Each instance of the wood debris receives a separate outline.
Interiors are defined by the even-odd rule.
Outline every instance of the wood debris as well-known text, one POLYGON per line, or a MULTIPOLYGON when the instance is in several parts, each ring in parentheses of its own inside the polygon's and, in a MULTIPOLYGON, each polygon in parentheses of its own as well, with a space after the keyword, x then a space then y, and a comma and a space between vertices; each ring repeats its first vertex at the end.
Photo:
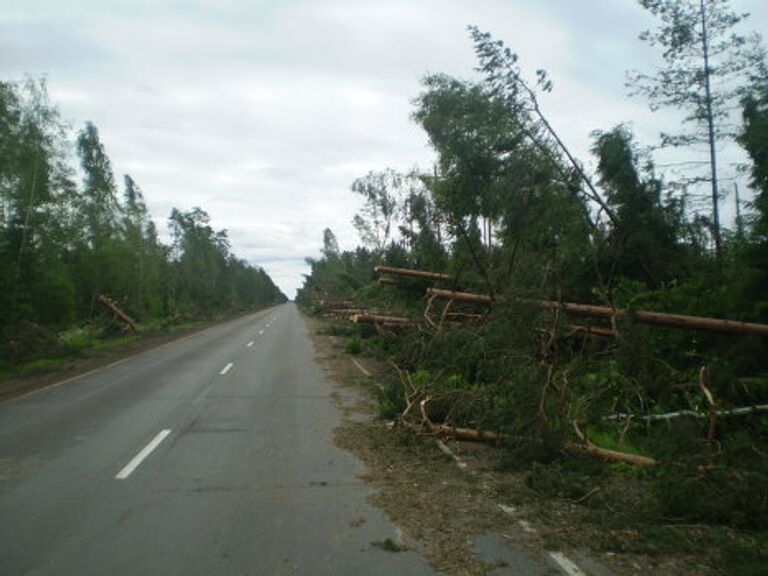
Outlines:
POLYGON ((118 307, 118 305, 110 298, 101 294, 97 296, 97 300, 106 308, 118 319, 127 325, 132 331, 139 332, 139 325, 131 317, 118 307))
MULTIPOLYGON (((523 304, 529 304, 543 308, 561 311, 570 315, 611 319, 627 318, 638 323, 725 333, 740 334, 750 334, 768 336, 768 325, 764 324, 722 319, 638 310, 629 310, 604 306, 540 300, 524 299, 516 300, 523 304)), ((489 304, 502 299, 488 295, 429 288, 426 295, 459 301, 489 304)))
POLYGON ((399 268, 381 265, 374 266, 374 271, 378 273, 386 273, 396 275, 406 276, 424 279, 449 282, 453 280, 451 276, 445 274, 433 272, 414 269, 399 268))

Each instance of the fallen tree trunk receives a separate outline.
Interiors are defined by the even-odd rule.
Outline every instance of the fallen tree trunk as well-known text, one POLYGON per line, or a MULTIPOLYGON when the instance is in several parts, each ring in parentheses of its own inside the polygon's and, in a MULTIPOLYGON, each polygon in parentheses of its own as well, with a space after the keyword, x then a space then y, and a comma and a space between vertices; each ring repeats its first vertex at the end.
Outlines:
POLYGON ((569 303, 561 303, 549 301, 535 301, 534 303, 544 308, 561 310, 570 315, 609 318, 615 317, 619 318, 627 317, 634 321, 639 323, 726 333, 749 334, 768 336, 768 325, 724 319, 701 317, 639 310, 631 311, 620 309, 615 309, 605 306, 600 306, 569 303))
MULTIPOLYGON (((590 443, 584 444, 572 442, 566 442, 564 448, 569 451, 576 452, 584 452, 607 460, 627 463, 635 465, 648 466, 658 464, 655 459, 645 456, 633 454, 602 448, 590 443)), ((477 442, 497 441, 503 439, 505 435, 495 432, 448 426, 444 424, 435 424, 427 421, 427 427, 433 432, 459 440, 477 442)))
POLYGON ((353 308, 349 309, 333 309, 328 311, 327 313, 332 315, 343 316, 350 316, 356 314, 363 314, 368 313, 368 310, 360 308, 353 308))
POLYGON ((97 298, 100 303, 104 306, 117 318, 129 326, 131 330, 138 332, 139 328, 137 323, 133 319, 120 309, 114 301, 106 296, 100 294, 97 298))
POLYGON ((374 266, 374 271, 378 273, 387 273, 397 275, 406 276, 441 281, 452 281, 452 277, 448 275, 434 272, 411 269, 393 267, 381 265, 374 266))
MULTIPOLYGON (((682 410, 661 414, 655 414, 640 416, 620 413, 607 416, 603 419, 608 420, 621 420, 632 419, 644 422, 649 422, 667 421, 679 418, 688 417, 698 419, 705 419, 710 418, 710 414, 705 414, 690 410, 682 410)), ((717 417, 734 417, 747 416, 757 414, 768 413, 768 404, 718 410, 714 412, 717 417)))
MULTIPOLYGON (((625 317, 639 323, 726 333, 743 334, 752 334, 764 336, 768 336, 768 325, 724 319, 702 317, 638 310, 615 309, 607 306, 603 306, 541 300, 519 299, 521 303, 534 305, 542 308, 559 310, 574 316, 596 317, 609 319, 625 317)), ((489 295, 428 288, 427 295, 467 302, 490 304, 495 300, 489 295)))
POLYGON ((395 280, 391 278, 385 278, 379 278, 378 280, 378 284, 381 285, 386 285, 395 286, 400 284, 395 280))
POLYGON ((453 427, 443 424, 432 424, 432 431, 460 440, 475 442, 495 441, 500 439, 501 435, 495 432, 471 429, 460 427, 453 427))
POLYGON ((602 448, 590 443, 582 444, 571 442, 566 442, 564 446, 566 450, 588 453, 609 461, 614 461, 623 462, 636 465, 649 466, 655 465, 658 463, 655 459, 645 456, 633 454, 602 448))
POLYGON ((492 303, 495 299, 488 295, 484 294, 478 294, 466 292, 461 292, 449 290, 432 288, 427 288, 426 294, 429 296, 433 296, 463 302, 488 304, 492 303))
POLYGON ((412 323, 410 319, 402 317, 378 315, 363 313, 365 314, 355 314, 351 316, 351 320, 356 323, 384 324, 387 325, 408 325, 412 323))

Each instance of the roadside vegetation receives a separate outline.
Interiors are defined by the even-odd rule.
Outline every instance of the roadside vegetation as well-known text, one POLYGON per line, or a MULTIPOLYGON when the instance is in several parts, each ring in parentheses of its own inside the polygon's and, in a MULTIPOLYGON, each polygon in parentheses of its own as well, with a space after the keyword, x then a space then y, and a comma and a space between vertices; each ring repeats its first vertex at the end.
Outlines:
POLYGON ((127 174, 119 186, 97 128, 89 122, 75 136, 50 101, 43 81, 30 80, 20 83, 0 82, 0 379, 56 366, 61 359, 87 355, 137 339, 98 298, 103 294, 139 325, 143 334, 162 332, 174 326, 281 302, 287 300, 264 270, 233 255, 226 231, 212 228, 208 214, 199 207, 185 212, 173 208, 169 218, 171 244, 161 242, 155 221, 148 212, 140 186, 127 174))
POLYGON ((529 77, 514 52, 482 31, 470 29, 478 61, 479 79, 467 81, 440 74, 428 74, 414 103, 413 120, 425 130, 438 158, 434 168, 405 174, 389 169, 365 175, 351 186, 365 203, 355 220, 363 245, 341 252, 331 229, 324 231, 322 257, 310 260, 311 271, 296 299, 311 313, 354 318, 358 323, 334 321, 331 331, 346 336, 348 353, 373 355, 390 362, 391 373, 377 397, 380 416, 413 433, 434 433, 489 442, 501 448, 496 468, 524 476, 527 487, 541 497, 541 514, 546 516, 548 499, 573 503, 593 547, 620 552, 701 555, 710 570, 731 574, 764 574, 768 555, 768 337, 758 331, 738 333, 645 324, 637 310, 768 324, 768 78, 758 37, 735 35, 743 18, 730 12, 726 2, 641 1, 660 20, 659 29, 643 36, 664 49, 668 67, 658 78, 634 74, 634 91, 649 97, 653 106, 676 105, 687 113, 684 135, 663 135, 659 144, 706 151, 706 171, 661 173, 641 150, 629 126, 600 127, 592 133, 593 174, 573 155, 539 107, 538 97, 554 87, 544 70, 529 77), (737 142, 747 152, 752 200, 741 204, 733 229, 722 224, 719 213, 723 184, 717 177, 716 150, 723 141, 737 142), (600 305, 615 311, 602 319, 571 315, 565 303, 600 305), (422 278, 373 272, 376 265, 436 272, 446 277, 422 278), (453 296, 426 291, 434 287, 452 291, 453 296), (471 293, 477 300, 457 298, 455 292, 471 293), (705 37, 710 52, 700 52, 705 37))

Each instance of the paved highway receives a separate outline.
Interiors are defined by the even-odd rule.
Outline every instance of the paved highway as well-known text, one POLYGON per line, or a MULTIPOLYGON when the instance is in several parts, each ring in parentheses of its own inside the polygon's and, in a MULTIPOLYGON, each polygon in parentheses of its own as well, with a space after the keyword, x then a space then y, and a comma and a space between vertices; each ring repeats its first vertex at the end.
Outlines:
POLYGON ((331 385, 315 361, 306 325, 293 305, 288 304, 226 323, 73 380, 0 405, 0 575, 134 575, 389 574, 432 574, 424 559, 412 552, 394 554, 371 545, 395 537, 396 528, 365 500, 369 490, 358 477, 364 470, 359 460, 332 445, 331 433, 340 416, 331 396, 331 385))

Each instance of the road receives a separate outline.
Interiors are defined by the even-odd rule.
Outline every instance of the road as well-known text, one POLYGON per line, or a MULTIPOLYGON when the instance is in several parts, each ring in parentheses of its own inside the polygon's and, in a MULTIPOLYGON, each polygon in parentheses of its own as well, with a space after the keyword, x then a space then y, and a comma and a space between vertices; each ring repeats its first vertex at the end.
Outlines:
POLYGON ((0 405, 0 575, 130 575, 393 574, 432 574, 428 565, 416 552, 392 553, 372 544, 395 538, 396 527, 365 501, 370 490, 358 477, 365 469, 354 456, 333 446, 332 431, 341 416, 331 397, 331 384, 313 358, 313 348, 303 319, 291 303, 232 321, 61 384, 0 405))

